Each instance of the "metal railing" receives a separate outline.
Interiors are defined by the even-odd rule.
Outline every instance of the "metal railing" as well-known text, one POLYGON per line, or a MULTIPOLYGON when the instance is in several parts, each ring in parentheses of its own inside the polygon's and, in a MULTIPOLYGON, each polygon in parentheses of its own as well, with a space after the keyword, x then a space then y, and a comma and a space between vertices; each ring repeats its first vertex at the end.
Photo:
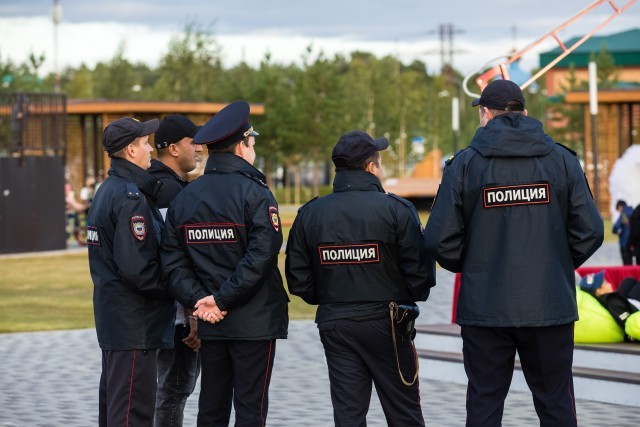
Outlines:
POLYGON ((18 93, 0 94, 0 157, 47 156, 65 156, 66 146, 66 96, 62 94, 18 93))

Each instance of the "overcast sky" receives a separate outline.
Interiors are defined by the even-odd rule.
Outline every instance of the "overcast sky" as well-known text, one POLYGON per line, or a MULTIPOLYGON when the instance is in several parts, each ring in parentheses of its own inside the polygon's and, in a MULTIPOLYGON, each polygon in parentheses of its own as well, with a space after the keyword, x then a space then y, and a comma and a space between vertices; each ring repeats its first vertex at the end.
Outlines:
MULTIPOLYGON (((124 41, 126 58, 134 62, 141 61, 155 67, 161 56, 167 52, 169 40, 180 33, 187 23, 195 22, 198 27, 211 30, 222 47, 223 63, 227 68, 243 60, 256 66, 268 51, 275 62, 287 64, 298 61, 309 44, 328 55, 363 50, 380 56, 391 54, 408 63, 416 59, 426 62, 429 73, 437 72, 441 65, 438 29, 440 24, 452 24, 454 28, 454 67, 466 73, 474 70, 494 58, 505 54, 515 46, 521 48, 534 41, 594 2, 589 0, 350 0, 151 0, 59 0, 64 14, 58 29, 58 63, 60 67, 84 63, 90 66, 113 57, 119 45, 124 41)), ((46 54, 47 60, 42 69, 45 73, 55 68, 54 27, 52 20, 53 0, 0 0, 0 61, 9 58, 18 62, 26 61, 30 52, 46 54)), ((606 2, 560 34, 563 40, 589 31, 613 13, 613 9, 606 2)), ((640 1, 636 3, 597 33, 603 35, 640 27, 640 1)), ((534 53, 523 58, 523 68, 529 69, 537 65, 538 56, 534 53)), ((535 52, 557 47, 552 41, 535 52)), ((631 0, 615 0, 619 8, 631 0)))

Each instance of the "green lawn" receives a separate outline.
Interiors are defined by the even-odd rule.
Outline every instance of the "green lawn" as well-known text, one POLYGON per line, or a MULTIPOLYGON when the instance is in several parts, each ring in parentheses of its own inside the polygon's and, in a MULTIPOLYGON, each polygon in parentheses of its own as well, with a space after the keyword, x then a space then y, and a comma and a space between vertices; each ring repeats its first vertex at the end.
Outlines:
MULTIPOLYGON (((86 253, 67 253, 59 255, 0 259, 0 332, 17 332, 89 328, 94 327, 92 299, 93 286, 90 277, 86 253)), ((291 319, 313 319, 315 312, 315 306, 309 306, 296 296, 290 296, 289 312, 291 319)), ((284 209, 281 214, 285 240, 296 213, 296 209, 284 209)), ((611 233, 611 221, 605 220, 605 241, 616 242, 616 236, 611 233)), ((284 253, 279 255, 279 265, 284 278, 284 253)), ((424 225, 429 214, 421 211, 420 215, 424 225)))

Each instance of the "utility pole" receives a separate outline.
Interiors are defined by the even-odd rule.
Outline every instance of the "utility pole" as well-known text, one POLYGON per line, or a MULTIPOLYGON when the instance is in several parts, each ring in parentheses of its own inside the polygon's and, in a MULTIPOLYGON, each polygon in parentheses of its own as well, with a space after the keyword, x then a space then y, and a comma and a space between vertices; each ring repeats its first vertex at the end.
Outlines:
POLYGON ((62 7, 59 3, 59 0, 53 0, 53 9, 52 16, 54 27, 54 62, 55 84, 55 89, 56 94, 61 92, 61 78, 59 69, 58 46, 58 26, 62 18, 62 7))

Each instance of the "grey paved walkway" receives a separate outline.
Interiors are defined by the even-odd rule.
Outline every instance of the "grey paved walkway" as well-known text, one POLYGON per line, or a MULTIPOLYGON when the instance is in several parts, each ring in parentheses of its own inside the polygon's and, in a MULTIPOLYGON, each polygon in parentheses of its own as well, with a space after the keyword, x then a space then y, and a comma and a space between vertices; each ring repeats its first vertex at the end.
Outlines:
MULTIPOLYGON (((97 344, 94 330, 75 330, 71 331, 0 334, 0 427, 19 426, 87 427, 97 425, 97 393, 100 371, 100 351, 97 344)), ((315 325, 310 321, 293 321, 290 325, 289 339, 278 341, 270 394, 268 425, 291 427, 305 425, 311 427, 333 426, 326 365, 315 325)), ((465 387, 451 383, 423 380, 421 386, 423 410, 428 426, 464 426, 465 387)), ((578 400, 577 409, 580 426, 595 427, 637 427, 640 423, 640 408, 578 400)), ((433 289, 430 300, 422 306, 421 323, 435 324, 448 322, 450 317, 453 275, 439 268, 437 287, 433 289)), ((538 425, 530 394, 521 392, 510 392, 506 405, 503 426, 526 427, 538 425)), ((590 260, 589 265, 609 265, 617 263, 619 255, 615 245, 606 245, 590 260)), ((376 427, 387 425, 375 393, 368 416, 368 425, 376 427)), ((185 412, 185 426, 195 426, 199 385, 196 392, 189 400, 185 412)), ((422 360, 421 370, 429 370, 429 363, 422 360)))

